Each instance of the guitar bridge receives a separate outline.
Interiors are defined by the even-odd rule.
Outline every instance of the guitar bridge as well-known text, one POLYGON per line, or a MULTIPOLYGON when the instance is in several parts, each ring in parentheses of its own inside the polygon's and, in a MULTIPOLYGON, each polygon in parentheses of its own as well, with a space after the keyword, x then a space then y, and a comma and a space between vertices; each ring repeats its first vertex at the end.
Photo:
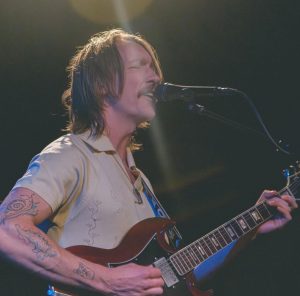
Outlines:
POLYGON ((165 257, 162 257, 153 263, 154 266, 160 269, 161 273, 162 273, 162 277, 167 287, 170 287, 174 285, 180 281, 167 261, 165 257))

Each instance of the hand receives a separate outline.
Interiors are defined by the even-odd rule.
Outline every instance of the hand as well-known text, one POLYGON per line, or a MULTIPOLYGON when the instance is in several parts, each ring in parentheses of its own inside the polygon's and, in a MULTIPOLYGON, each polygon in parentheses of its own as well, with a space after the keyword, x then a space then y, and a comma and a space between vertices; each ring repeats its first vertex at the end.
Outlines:
POLYGON ((260 197, 258 201, 267 200, 267 202, 270 206, 275 207, 278 211, 280 215, 273 218, 264 223, 258 228, 257 233, 261 234, 270 232, 281 228, 292 219, 291 212, 294 209, 298 208, 295 198, 289 195, 284 195, 280 196, 276 191, 264 191, 260 197))
POLYGON ((163 295, 163 290, 164 282, 161 276, 160 270, 151 266, 142 266, 131 263, 119 267, 108 269, 108 278, 104 279, 109 291, 106 295, 131 296, 158 295, 163 295))

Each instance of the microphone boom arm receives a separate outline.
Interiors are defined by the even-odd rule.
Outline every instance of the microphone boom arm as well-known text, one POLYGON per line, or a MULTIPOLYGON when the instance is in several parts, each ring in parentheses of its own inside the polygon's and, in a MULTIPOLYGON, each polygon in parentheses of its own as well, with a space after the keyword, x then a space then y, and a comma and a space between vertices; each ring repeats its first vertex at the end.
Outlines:
MULTIPOLYGON (((280 151, 288 155, 291 155, 291 153, 285 149, 280 146, 273 138, 263 121, 262 118, 251 99, 243 92, 239 90, 231 88, 218 87, 214 86, 187 86, 179 85, 168 83, 162 83, 156 87, 153 95, 158 101, 165 102, 176 100, 180 100, 188 103, 189 109, 196 112, 201 115, 205 115, 206 116, 228 124, 239 129, 247 130, 269 139, 277 149, 277 151, 280 151), (264 134, 254 129, 245 126, 239 123, 224 117, 208 110, 204 106, 197 104, 195 99, 203 97, 214 97, 227 96, 238 95, 244 98, 247 102, 254 113, 264 132, 264 134)), ((283 143, 280 140, 279 143, 283 143)))

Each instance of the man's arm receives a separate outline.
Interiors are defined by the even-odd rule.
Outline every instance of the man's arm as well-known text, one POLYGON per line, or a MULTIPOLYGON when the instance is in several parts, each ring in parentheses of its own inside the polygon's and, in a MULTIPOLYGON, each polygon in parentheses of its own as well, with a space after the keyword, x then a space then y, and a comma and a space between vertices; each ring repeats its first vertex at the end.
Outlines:
POLYGON ((150 266, 139 266, 134 264, 130 264, 111 269, 103 266, 92 263, 72 254, 58 245, 36 226, 53 214, 50 206, 38 195, 34 192, 25 188, 17 188, 9 194, 0 207, 0 252, 3 257, 53 282, 57 282, 75 287, 87 289, 109 295, 158 295, 162 294, 163 281, 159 270, 150 266))

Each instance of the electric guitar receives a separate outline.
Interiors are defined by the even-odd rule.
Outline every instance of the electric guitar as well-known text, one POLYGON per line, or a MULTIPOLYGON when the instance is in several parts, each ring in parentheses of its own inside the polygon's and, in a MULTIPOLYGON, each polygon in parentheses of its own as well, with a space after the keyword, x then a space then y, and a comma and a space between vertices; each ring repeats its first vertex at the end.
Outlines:
MULTIPOLYGON (((164 295, 169 296, 182 296, 186 295, 201 296, 213 295, 212 289, 204 291, 198 288, 198 284, 206 281, 224 262, 239 239, 257 227, 277 214, 276 210, 268 205, 266 201, 261 201, 235 217, 182 249, 178 250, 170 246, 167 236, 168 231, 174 227, 175 222, 165 218, 150 218, 142 221, 132 227, 117 247, 109 250, 86 246, 74 246, 66 248, 72 253, 89 261, 112 268, 132 262, 143 265, 152 265, 160 269, 165 283, 164 295)), ((287 184, 279 193, 280 195, 287 194, 294 196, 297 201, 299 197, 300 171, 291 176, 287 176, 287 184)), ((56 287, 50 286, 48 291, 48 295, 59 296, 91 295, 91 292, 80 292, 76 291, 66 292, 56 287)))

